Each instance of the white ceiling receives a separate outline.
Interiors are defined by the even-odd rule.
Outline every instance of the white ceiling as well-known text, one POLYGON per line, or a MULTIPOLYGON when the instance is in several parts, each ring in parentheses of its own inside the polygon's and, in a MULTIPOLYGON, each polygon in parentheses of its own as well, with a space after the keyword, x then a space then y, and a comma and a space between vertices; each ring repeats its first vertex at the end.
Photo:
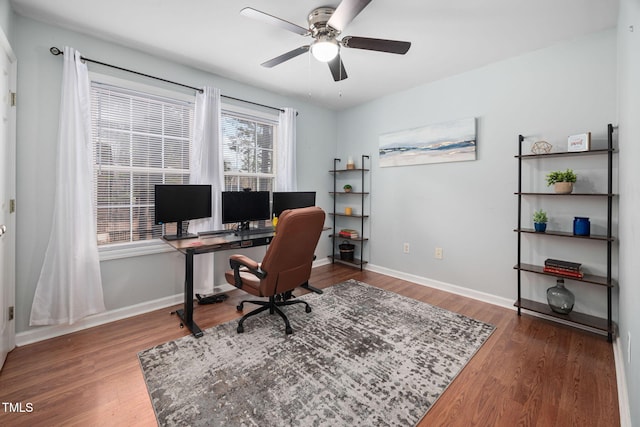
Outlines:
MULTIPOLYGON (((11 0, 15 11, 23 15, 167 58, 234 80, 303 99, 332 109, 341 110, 395 92, 410 88, 586 34, 616 27, 619 0, 374 0, 347 26, 342 35, 383 38, 413 42, 411 48, 405 56, 354 49, 343 49, 342 56, 349 78, 335 83, 326 64, 319 63, 308 55, 303 55, 270 69, 258 65, 289 50, 309 43, 310 39, 240 15, 239 10, 248 6, 305 27, 308 13, 319 6, 337 6, 340 0, 61 0, 11 0)), ((89 58, 110 62, 101 52, 81 52, 89 58)), ((198 86, 199 82, 184 82, 198 86)))

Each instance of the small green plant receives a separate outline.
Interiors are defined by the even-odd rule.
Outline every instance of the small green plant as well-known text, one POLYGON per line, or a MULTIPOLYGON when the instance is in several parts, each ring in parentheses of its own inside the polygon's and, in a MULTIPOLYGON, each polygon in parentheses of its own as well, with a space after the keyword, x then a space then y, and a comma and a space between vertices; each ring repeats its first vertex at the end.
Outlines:
POLYGON ((560 182, 567 182, 576 183, 577 176, 570 168, 565 171, 554 171, 549 173, 546 177, 547 181, 547 185, 550 186, 553 184, 560 182))
POLYGON ((347 192, 352 190, 352 186, 349 184, 345 184, 343 187, 344 190, 347 191, 347 192))
POLYGON ((536 223, 547 223, 548 221, 547 215, 545 211, 541 209, 536 211, 535 211, 533 215, 533 222, 536 223))

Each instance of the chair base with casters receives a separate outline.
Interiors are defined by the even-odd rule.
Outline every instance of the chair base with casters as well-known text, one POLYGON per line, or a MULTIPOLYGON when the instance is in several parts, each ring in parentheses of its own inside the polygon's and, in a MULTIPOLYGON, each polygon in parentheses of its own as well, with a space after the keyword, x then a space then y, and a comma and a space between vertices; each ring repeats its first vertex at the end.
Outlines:
POLYGON ((244 328, 243 324, 246 319, 250 317, 258 314, 269 309, 269 314, 277 313, 284 321, 286 334, 292 334, 293 332, 289 321, 287 317, 279 307, 297 304, 305 304, 305 313, 310 313, 312 310, 308 303, 302 300, 297 300, 285 299, 282 297, 278 299, 277 296, 270 296, 268 301, 246 300, 241 301, 237 307, 237 311, 242 311, 245 303, 249 303, 259 305, 260 307, 244 315, 240 320, 237 327, 237 333, 244 333, 244 328))

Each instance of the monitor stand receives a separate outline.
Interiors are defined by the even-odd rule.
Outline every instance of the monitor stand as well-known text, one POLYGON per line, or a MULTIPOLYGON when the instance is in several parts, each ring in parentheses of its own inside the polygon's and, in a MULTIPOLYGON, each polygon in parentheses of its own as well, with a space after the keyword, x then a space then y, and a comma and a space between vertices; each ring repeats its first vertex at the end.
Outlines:
POLYGON ((183 221, 177 221, 177 234, 173 235, 167 235, 163 236, 165 240, 172 241, 186 239, 196 238, 199 237, 195 234, 185 233, 183 233, 183 229, 182 225, 183 221))
POLYGON ((187 233, 179 235, 164 235, 163 238, 168 241, 172 241, 179 240, 196 238, 199 237, 195 234, 187 233))

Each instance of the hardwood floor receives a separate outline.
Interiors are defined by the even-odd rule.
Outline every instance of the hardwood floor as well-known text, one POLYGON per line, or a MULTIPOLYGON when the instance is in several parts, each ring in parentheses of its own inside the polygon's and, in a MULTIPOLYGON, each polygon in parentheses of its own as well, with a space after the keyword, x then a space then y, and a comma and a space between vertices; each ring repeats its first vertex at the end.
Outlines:
MULTIPOLYGON (((619 426, 618 400, 612 347, 604 337, 525 315, 518 317, 514 311, 371 272, 357 270, 336 264, 314 268, 311 283, 321 289, 351 278, 496 325, 497 329, 426 415, 418 426, 619 426)), ((165 309, 18 348, 11 352, 0 375, 0 425, 5 426, 114 426, 155 426, 156 421, 137 358, 139 351, 188 334, 188 330, 179 328, 177 317, 169 315, 170 309, 165 309), (11 412, 8 403, 13 404, 13 412, 21 405, 22 413, 11 412)), ((196 307, 194 318, 203 329, 240 317, 235 308, 238 300, 247 294, 233 290, 224 303, 196 307)))

